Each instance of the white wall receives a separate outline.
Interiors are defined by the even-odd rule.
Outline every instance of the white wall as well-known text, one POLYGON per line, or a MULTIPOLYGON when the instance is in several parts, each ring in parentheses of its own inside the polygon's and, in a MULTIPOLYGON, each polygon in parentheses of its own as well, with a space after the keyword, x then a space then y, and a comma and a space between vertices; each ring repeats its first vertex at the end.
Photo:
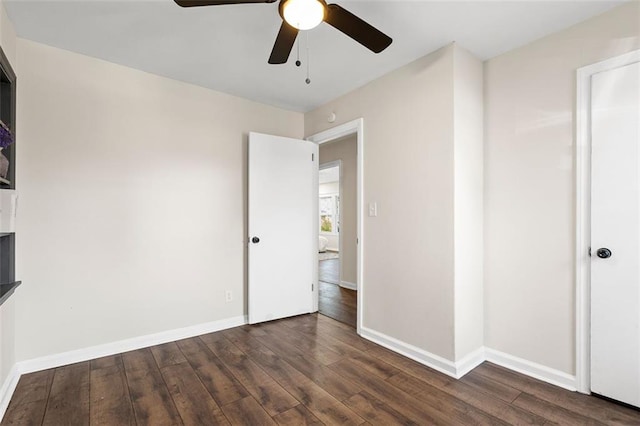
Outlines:
POLYGON ((632 2, 585 22, 485 62, 485 344, 490 347, 571 374, 575 374, 575 328, 574 241, 575 235, 574 152, 575 76, 577 68, 636 49, 640 48, 640 3, 632 2))
POLYGON ((342 193, 340 201, 340 237, 342 241, 342 249, 340 255, 341 274, 340 281, 355 285, 357 281, 357 156, 357 138, 352 135, 344 139, 321 144, 319 148, 319 154, 320 164, 341 160, 342 186, 342 193))
MULTIPOLYGON (((0 308, 0 387, 4 383, 15 363, 15 295, 22 291, 20 286, 16 291, 0 308)), ((16 61, 16 35, 12 24, 9 20, 5 11, 4 6, 0 1, 0 44, 15 73, 19 72, 16 61)), ((17 274, 17 279, 20 280, 21 276, 17 274)), ((19 156, 20 149, 18 146, 17 151, 19 156)), ((17 139, 20 135, 16 132, 17 139)))
POLYGON ((17 357, 19 361, 187 326, 245 315, 246 141, 249 130, 298 138, 303 136, 303 114, 290 112, 32 42, 19 39, 18 52, 20 88, 18 94, 18 131, 20 142, 17 170, 20 193, 17 258, 17 274, 25 283, 16 297, 17 357), (225 290, 233 291, 234 301, 225 304, 225 290))
POLYGON ((454 308, 455 314, 455 360, 458 361, 484 345, 483 268, 483 69, 482 62, 458 46, 454 51, 454 180, 454 220, 455 280, 454 308))

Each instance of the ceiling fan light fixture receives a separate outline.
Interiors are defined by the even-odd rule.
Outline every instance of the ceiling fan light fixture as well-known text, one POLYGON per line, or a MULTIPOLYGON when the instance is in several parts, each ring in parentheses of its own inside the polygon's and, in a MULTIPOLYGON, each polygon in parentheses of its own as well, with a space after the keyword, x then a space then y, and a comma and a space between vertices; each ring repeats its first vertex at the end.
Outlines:
POLYGON ((326 11, 324 2, 320 0, 285 0, 282 4, 282 16, 287 23, 298 30, 308 30, 313 28, 320 24, 324 20, 326 11))

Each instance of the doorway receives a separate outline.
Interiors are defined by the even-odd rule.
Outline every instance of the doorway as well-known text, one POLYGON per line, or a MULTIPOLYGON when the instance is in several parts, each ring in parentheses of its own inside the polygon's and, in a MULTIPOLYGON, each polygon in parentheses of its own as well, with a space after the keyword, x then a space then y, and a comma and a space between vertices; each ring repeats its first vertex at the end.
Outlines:
POLYGON ((593 393, 640 407, 640 292, 640 172, 640 50, 589 66, 578 70, 577 134, 577 254, 576 380, 578 390, 584 393, 593 393))
POLYGON ((362 257, 362 191, 363 127, 362 118, 309 137, 308 140, 319 144, 319 182, 318 192, 319 196, 318 233, 319 237, 318 294, 318 312, 354 327, 359 332, 362 324, 363 286, 361 271, 362 257))
POLYGON ((318 312, 356 328, 357 318, 357 263, 356 259, 357 223, 357 139, 355 135, 350 135, 319 145, 320 168, 319 173, 319 299, 318 312))

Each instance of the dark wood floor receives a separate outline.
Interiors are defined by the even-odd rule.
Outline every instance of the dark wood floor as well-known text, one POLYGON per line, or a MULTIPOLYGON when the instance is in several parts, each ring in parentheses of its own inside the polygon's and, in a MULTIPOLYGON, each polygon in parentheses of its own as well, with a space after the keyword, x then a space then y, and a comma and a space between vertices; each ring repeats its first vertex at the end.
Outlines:
POLYGON ((325 260, 319 261, 319 281, 338 285, 340 284, 339 263, 339 259, 329 259, 325 260))
POLYGON ((319 294, 318 307, 319 313, 327 316, 350 326, 356 329, 357 315, 357 292, 353 290, 345 289, 337 285, 320 281, 319 284, 319 294))
POLYGON ((349 325, 355 328, 357 319, 357 292, 340 287, 339 259, 332 259, 319 261, 319 302, 318 307, 319 313, 349 325))
POLYGON ((242 425, 363 424, 440 424, 444 425, 557 424, 567 425, 640 424, 640 412, 599 399, 564 390, 488 363, 483 364, 458 381, 425 367, 358 337, 351 327, 323 316, 314 314, 253 326, 246 326, 140 350, 26 375, 21 378, 2 424, 37 425, 203 425, 226 424, 242 425))

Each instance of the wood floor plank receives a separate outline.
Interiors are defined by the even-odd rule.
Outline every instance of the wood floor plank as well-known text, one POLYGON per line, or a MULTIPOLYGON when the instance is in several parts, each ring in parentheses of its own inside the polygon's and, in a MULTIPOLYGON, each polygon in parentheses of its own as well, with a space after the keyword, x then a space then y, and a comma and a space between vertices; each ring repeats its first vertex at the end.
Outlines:
POLYGON ((89 409, 90 401, 90 362, 82 362, 62 367, 56 368, 48 400, 47 406, 42 424, 57 426, 62 424, 85 425, 89 425, 90 415, 89 409))
POLYGON ((296 406, 274 417, 274 419, 280 426, 320 426, 324 424, 307 409, 301 404, 296 406))
POLYGON ((131 398, 122 360, 121 356, 112 356, 110 360, 102 359, 101 362, 91 363, 92 368, 90 374, 90 425, 136 425, 131 398))
MULTIPOLYGON (((519 395, 521 391, 495 382, 490 383, 487 388, 481 390, 482 378, 487 383, 489 379, 480 376, 471 383, 477 383, 478 387, 473 387, 468 384, 468 380, 457 380, 419 364, 416 362, 381 347, 366 352, 386 361, 416 379, 429 384, 465 402, 494 416, 516 425, 525 424, 540 425, 545 423, 546 419, 517 407, 512 406, 501 398, 510 399, 514 393, 519 395)), ((410 381, 405 381, 405 390, 415 394, 420 392, 420 386, 415 387, 411 392, 410 381)), ((466 377, 475 373, 471 372, 466 377)))
POLYGON ((249 396, 244 398, 223 406, 222 409, 225 415, 233 425, 258 425, 262 426, 277 425, 268 414, 256 401, 253 397, 249 396))
POLYGON ((303 354, 308 357, 312 357, 317 361, 325 365, 331 364, 343 358, 343 355, 327 347, 320 344, 312 338, 300 334, 294 335, 283 330, 280 324, 275 323, 266 325, 263 329, 267 332, 267 336, 257 337, 260 342, 268 342, 274 344, 288 344, 290 349, 295 351, 298 354, 303 354))
POLYGON ((322 388, 334 397, 340 401, 354 395, 362 390, 362 387, 343 377, 323 364, 316 362, 311 358, 296 353, 292 351, 287 350, 287 346, 278 345, 274 345, 269 348, 293 367, 322 388))
POLYGON ((523 392, 520 390, 488 378, 472 371, 459 380, 460 382, 468 385, 479 392, 487 393, 496 397, 506 402, 511 403, 523 392))
POLYGON ((373 356, 402 371, 438 388, 442 388, 455 381, 455 379, 437 371, 428 368, 410 359, 382 347, 378 346, 366 352, 371 356, 373 356))
POLYGON ((161 369, 161 373, 181 418, 185 425, 228 425, 229 423, 222 411, 199 379, 194 371, 188 363, 184 362, 180 362, 170 365, 168 365, 161 369))
POLYGON ((316 315, 317 321, 317 326, 318 330, 346 343, 360 350, 365 351, 376 348, 379 346, 357 335, 354 329, 336 321, 334 321, 321 315, 316 315))
POLYGON ((42 371, 23 375, 20 379, 15 390, 6 413, 2 421, 2 425, 40 425, 43 419, 49 395, 55 372, 55 368, 42 371))
POLYGON ((410 394, 423 403, 444 414, 454 422, 462 424, 482 424, 487 425, 508 424, 480 409, 475 407, 433 386, 405 373, 400 373, 387 380, 387 382, 410 394))
POLYGON ((483 392, 460 381, 450 383, 441 390, 459 399, 476 408, 484 411, 513 425, 540 425, 547 424, 547 419, 520 408, 512 405, 503 400, 492 395, 490 390, 483 392))
POLYGON ((160 369, 181 363, 186 363, 187 361, 178 346, 175 342, 171 342, 165 344, 154 346, 150 348, 155 360, 157 364, 160 369))
POLYGON ((219 358, 213 354, 199 338, 192 338, 176 342, 186 358, 206 388, 220 406, 234 402, 249 396, 248 392, 242 385, 225 366, 219 358))
POLYGON ((278 324, 278 329, 296 340, 302 339, 313 342, 317 345, 324 347, 341 356, 356 356, 362 353, 362 350, 356 348, 351 345, 334 338, 327 333, 318 333, 316 329, 301 330, 294 328, 285 329, 282 324, 278 324))
POLYGON ((350 326, 317 314, 310 314, 259 325, 244 326, 185 340, 23 376, 19 381, 2 423, 20 425, 92 425, 269 424, 404 424, 455 425, 460 424, 565 425, 640 425, 640 411, 601 399, 568 391, 490 363, 484 363, 459 381, 360 338, 350 326), (322 364, 332 358, 338 360, 328 365, 322 364))
POLYGON ((261 344, 255 339, 247 335, 244 341, 251 342, 252 349, 246 354, 252 359, 291 394, 323 422, 330 424, 351 424, 356 425, 361 424, 365 421, 326 391, 269 349, 261 344))
MULTIPOLYGON (((324 315, 355 328, 357 323, 357 291, 346 289, 339 286, 339 283, 332 279, 323 279, 323 264, 327 265, 330 261, 322 261, 320 264, 320 278, 318 284, 318 312, 324 315)), ((335 269, 337 269, 337 260, 335 260, 336 264, 335 269)))
POLYGON ((419 425, 420 423, 415 422, 405 416, 364 391, 344 401, 346 405, 357 413, 371 424, 384 426, 389 425, 403 425, 408 426, 415 425, 419 425))
POLYGON ((578 413, 571 411, 523 392, 513 403, 514 405, 541 416, 553 422, 563 425, 601 426, 605 424, 589 417, 582 416, 578 413))
POLYGON ((90 367, 91 371, 96 370, 102 368, 107 368, 115 366, 122 366, 122 354, 115 354, 117 355, 112 355, 94 359, 90 361, 90 367))
POLYGON ((178 425, 183 424, 150 350, 147 348, 129 352, 123 354, 123 361, 136 421, 141 425, 178 425))
POLYGON ((390 384, 376 376, 368 374, 362 374, 360 367, 347 360, 343 360, 330 366, 333 369, 344 377, 351 380, 366 389, 367 393, 384 402, 393 409, 401 413, 414 422, 422 424, 441 425, 447 425, 451 422, 436 410, 425 408, 423 403, 412 396, 390 384))
POLYGON ((506 369, 491 363, 486 362, 476 368, 474 372, 520 390, 550 403, 606 424, 636 425, 640 423, 640 411, 629 408, 587 395, 566 391, 558 387, 506 369))
POLYGON ((310 380, 293 383, 287 383, 287 389, 319 419, 326 424, 345 425, 359 425, 365 423, 363 419, 350 409, 339 401, 332 397, 330 394, 310 380))
MULTIPOLYGON (((492 395, 494 386, 482 393, 465 383, 428 368, 414 361, 381 347, 366 352, 373 355, 392 365, 418 380, 429 384, 465 402, 474 407, 513 424, 544 424, 547 420, 520 408, 511 406, 506 402, 498 399, 492 395)), ((411 389, 411 382, 405 382, 404 389, 413 395, 425 390, 419 385, 411 389)))
POLYGON ((230 341, 221 334, 215 333, 199 337, 214 354, 221 360, 234 376, 272 417, 297 406, 299 402, 277 383, 265 372, 237 347, 230 341))
MULTIPOLYGON (((229 338, 236 339, 236 344, 244 346, 247 353, 255 350, 259 352, 266 348, 269 354, 273 353, 285 361, 296 370, 318 385, 338 400, 342 400, 360 392, 362 388, 340 376, 332 370, 308 356, 303 352, 299 351, 292 345, 271 337, 268 335, 264 336, 250 337, 246 334, 241 334, 234 337, 230 334, 229 338)), ((271 371, 274 375, 279 373, 271 371)), ((276 380, 280 377, 275 375, 276 380)))

